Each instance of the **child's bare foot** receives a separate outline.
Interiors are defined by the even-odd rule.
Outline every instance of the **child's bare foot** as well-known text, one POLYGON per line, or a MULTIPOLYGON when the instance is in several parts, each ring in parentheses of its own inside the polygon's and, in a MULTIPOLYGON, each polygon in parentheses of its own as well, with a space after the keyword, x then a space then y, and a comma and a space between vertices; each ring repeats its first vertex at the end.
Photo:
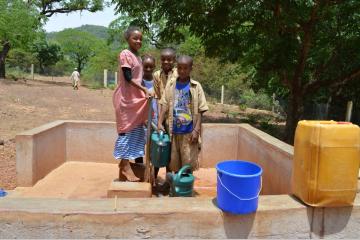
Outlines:
POLYGON ((119 180, 121 181, 138 182, 141 180, 137 177, 135 175, 132 169, 128 160, 121 160, 121 161, 119 164, 119 180))

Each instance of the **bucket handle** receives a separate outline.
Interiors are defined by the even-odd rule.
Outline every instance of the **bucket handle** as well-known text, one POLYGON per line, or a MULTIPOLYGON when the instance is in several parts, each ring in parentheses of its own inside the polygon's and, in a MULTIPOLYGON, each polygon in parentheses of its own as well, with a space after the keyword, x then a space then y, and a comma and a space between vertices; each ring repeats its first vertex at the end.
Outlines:
POLYGON ((222 182, 219 176, 219 174, 217 174, 218 181, 219 181, 222 186, 223 187, 232 195, 238 199, 243 201, 246 200, 252 200, 258 198, 262 189, 262 177, 261 175, 260 182, 260 189, 257 195, 257 196, 250 198, 242 198, 238 196, 228 189, 222 182))

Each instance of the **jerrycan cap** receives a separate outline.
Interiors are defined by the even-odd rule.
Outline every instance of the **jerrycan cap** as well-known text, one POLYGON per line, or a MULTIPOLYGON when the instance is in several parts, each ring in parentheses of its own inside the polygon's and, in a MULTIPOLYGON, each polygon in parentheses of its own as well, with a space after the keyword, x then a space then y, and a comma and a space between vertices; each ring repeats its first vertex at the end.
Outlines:
POLYGON ((7 193, 4 189, 0 188, 0 197, 4 197, 8 194, 7 193))

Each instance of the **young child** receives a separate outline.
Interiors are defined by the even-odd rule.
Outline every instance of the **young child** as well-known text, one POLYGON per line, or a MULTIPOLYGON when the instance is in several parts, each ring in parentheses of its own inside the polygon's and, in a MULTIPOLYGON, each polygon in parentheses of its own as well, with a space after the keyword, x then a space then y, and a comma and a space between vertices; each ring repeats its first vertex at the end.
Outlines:
POLYGON ((159 99, 160 100, 161 98, 167 83, 168 82, 172 79, 175 79, 178 75, 177 70, 174 66, 176 61, 176 53, 174 49, 170 48, 166 48, 161 51, 160 61, 161 59, 161 69, 155 72, 154 75, 154 83, 155 97, 159 99))
MULTIPOLYGON (((155 93, 154 87, 154 79, 153 72, 155 68, 155 58, 150 55, 144 55, 142 59, 143 63, 143 73, 144 71, 143 82, 144 86, 148 89, 148 91, 155 93)), ((156 94, 155 94, 155 98, 152 99, 152 108, 153 112, 151 121, 156 125, 157 125, 159 112, 158 111, 158 100, 156 94)), ((156 180, 159 170, 159 168, 155 167, 154 172, 155 170, 155 178, 156 180)), ((137 163, 141 160, 137 159, 137 163)))
POLYGON ((190 74, 192 70, 193 61, 191 57, 183 55, 178 57, 177 65, 178 77, 173 81, 168 82, 160 102, 162 107, 158 123, 158 130, 164 130, 163 121, 166 113, 172 143, 171 148, 171 160, 169 166, 170 170, 176 172, 183 166, 186 164, 191 164, 193 171, 198 169, 199 165, 198 160, 198 141, 201 129, 202 114, 208 110, 208 108, 203 90, 200 83, 190 78, 190 74))
MULTIPOLYGON (((143 82, 144 86, 148 89, 148 91, 155 94, 154 85, 153 73, 155 68, 155 59, 153 56, 149 55, 145 55, 142 57, 143 69, 143 82)), ((152 101, 153 115, 152 120, 155 125, 157 125, 158 115, 158 107, 157 102, 158 102, 156 98, 155 97, 152 101)))
MULTIPOLYGON (((165 48, 161 50, 160 57, 161 65, 161 69, 155 72, 154 75, 154 84, 155 98, 158 99, 158 112, 160 115, 161 109, 161 105, 159 104, 160 100, 161 99, 165 89, 167 83, 178 77, 177 69, 175 68, 176 58, 176 51, 172 48, 165 48)), ((166 117, 162 120, 164 121, 166 130, 169 130, 168 126, 166 122, 166 117)), ((156 168, 155 167, 155 175, 156 177, 159 170, 160 169, 156 168)), ((168 172, 170 171, 168 167, 166 167, 166 171, 168 172)))
POLYGON ((125 38, 128 43, 128 49, 123 50, 119 56, 119 85, 113 95, 113 103, 115 110, 118 137, 115 143, 114 152, 115 159, 119 160, 119 179, 122 181, 129 181, 134 182, 140 180, 134 173, 130 165, 129 161, 144 156, 145 136, 144 124, 147 118, 148 108, 147 99, 154 94, 149 92, 147 88, 142 85, 143 75, 142 61, 138 55, 138 51, 141 47, 142 43, 142 33, 139 28, 131 26, 125 32, 125 38))

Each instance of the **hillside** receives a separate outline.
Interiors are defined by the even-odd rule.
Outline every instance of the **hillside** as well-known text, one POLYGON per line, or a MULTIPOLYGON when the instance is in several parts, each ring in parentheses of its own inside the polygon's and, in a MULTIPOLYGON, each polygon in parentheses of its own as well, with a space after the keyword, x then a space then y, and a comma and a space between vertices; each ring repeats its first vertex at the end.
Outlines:
MULTIPOLYGON (((76 30, 86 32, 91 34, 95 36, 101 40, 107 43, 108 43, 108 39, 109 35, 108 32, 108 28, 103 26, 91 25, 82 25, 82 26, 75 28, 72 29, 76 30)), ((55 40, 56 37, 58 33, 62 32, 63 30, 62 31, 46 33, 47 39, 51 41, 51 40, 55 40)), ((120 44, 119 40, 117 40, 115 39, 114 41, 110 43, 110 47, 112 50, 116 50, 119 48, 120 44)))
MULTIPOLYGON (((107 41, 108 37, 108 28, 103 26, 91 25, 84 25, 73 29, 80 31, 87 32, 94 35, 100 39, 107 41)), ((47 33, 47 37, 49 40, 53 40, 58 32, 49 32, 51 33, 47 33)))

